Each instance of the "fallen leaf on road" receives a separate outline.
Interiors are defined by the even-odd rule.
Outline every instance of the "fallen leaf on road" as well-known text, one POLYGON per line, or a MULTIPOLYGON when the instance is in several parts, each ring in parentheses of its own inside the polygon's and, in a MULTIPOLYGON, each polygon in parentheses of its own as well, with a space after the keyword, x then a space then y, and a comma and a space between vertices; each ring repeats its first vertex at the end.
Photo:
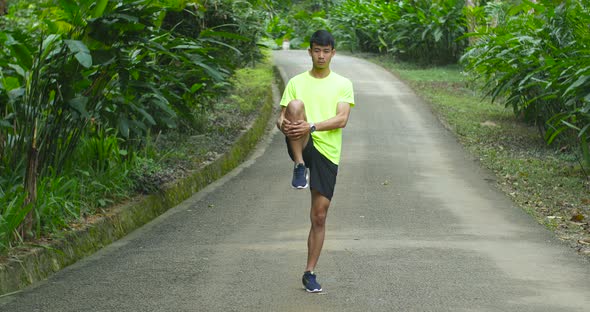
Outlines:
POLYGON ((482 123, 479 124, 482 126, 496 127, 497 125, 497 124, 493 122, 488 120, 489 121, 486 121, 482 123))
POLYGON ((580 214, 576 214, 571 217, 570 221, 579 222, 583 221, 585 217, 583 216, 585 215, 580 214))

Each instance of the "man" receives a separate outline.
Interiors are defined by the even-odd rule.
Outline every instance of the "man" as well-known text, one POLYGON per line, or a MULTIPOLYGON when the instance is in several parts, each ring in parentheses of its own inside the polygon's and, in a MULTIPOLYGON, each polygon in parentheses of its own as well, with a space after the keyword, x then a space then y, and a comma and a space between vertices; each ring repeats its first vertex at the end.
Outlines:
POLYGON ((312 60, 312 69, 293 77, 287 85, 280 103, 282 109, 276 125, 285 134, 289 154, 294 163, 292 187, 299 189, 310 187, 312 200, 310 217, 311 226, 308 238, 308 252, 307 263, 302 280, 305 288, 309 292, 321 292, 322 288, 316 279, 314 270, 319 258, 324 241, 326 216, 333 195, 341 152, 342 130, 347 124, 351 108, 354 104, 354 95, 351 81, 331 71, 330 66, 331 59, 335 54, 334 39, 330 33, 324 30, 319 30, 312 35, 308 52, 312 60))

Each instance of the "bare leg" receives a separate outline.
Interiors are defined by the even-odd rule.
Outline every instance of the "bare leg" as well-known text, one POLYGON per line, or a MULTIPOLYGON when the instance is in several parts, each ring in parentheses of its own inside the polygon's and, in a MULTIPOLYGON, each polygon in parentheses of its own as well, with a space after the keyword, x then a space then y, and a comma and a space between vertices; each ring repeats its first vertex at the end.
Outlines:
POLYGON ((308 238, 308 255, 306 271, 313 271, 318 261, 323 246, 325 234, 325 226, 328 208, 330 204, 330 200, 322 195, 317 190, 312 190, 312 203, 310 216, 311 220, 311 227, 308 238))
MULTIPOLYGON (((290 122, 294 123, 298 121, 307 121, 306 117, 304 103, 300 100, 292 100, 288 105, 285 114, 285 119, 289 120, 290 122)), ((289 138, 289 144, 293 154, 295 164, 304 163, 302 155, 303 148, 305 147, 310 137, 306 136, 296 140, 289 138)))

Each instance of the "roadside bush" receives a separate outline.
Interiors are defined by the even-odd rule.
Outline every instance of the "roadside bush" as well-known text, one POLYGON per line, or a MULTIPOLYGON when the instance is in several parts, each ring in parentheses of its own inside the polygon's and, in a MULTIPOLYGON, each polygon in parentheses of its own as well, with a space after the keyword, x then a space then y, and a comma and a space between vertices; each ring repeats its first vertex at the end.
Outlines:
POLYGON ((207 105, 229 86, 229 77, 237 67, 253 63, 261 56, 257 44, 262 28, 261 13, 247 1, 213 0, 198 2, 183 0, 160 1, 142 0, 44 0, 39 2, 14 1, 8 15, 0 16, 0 148, 0 188, 0 251, 15 239, 38 236, 63 227, 71 220, 98 207, 105 207, 128 194, 133 187, 128 176, 134 154, 124 151, 141 149, 148 133, 166 131, 177 127, 179 123, 191 126, 202 121, 210 109, 207 105), (174 28, 167 29, 161 25, 179 25, 183 22, 200 26, 199 31, 189 36, 174 28), (179 12, 190 12, 191 19, 181 21, 165 18, 179 12), (111 129, 108 135, 96 129, 111 129))
POLYGON ((338 48, 348 49, 352 52, 387 52, 387 43, 383 40, 391 29, 391 25, 400 18, 400 6, 394 2, 390 2, 359 0, 348 0, 343 2, 332 11, 330 15, 330 22, 333 27, 334 35, 337 39, 338 48))
POLYGON ((330 22, 338 37, 344 38, 343 43, 346 47, 354 51, 381 53, 391 53, 402 60, 425 64, 447 64, 456 63, 462 54, 468 42, 463 38, 467 27, 464 11, 464 1, 456 0, 451 1, 427 0, 383 1, 347 0, 334 8, 330 16, 330 22))
POLYGON ((309 46, 309 40, 311 36, 316 30, 323 29, 331 31, 331 26, 326 12, 330 12, 333 5, 330 1, 322 1, 321 3, 310 1, 303 1, 296 3, 277 3, 275 7, 270 9, 271 13, 266 22, 266 33, 274 40, 276 45, 280 47, 284 39, 289 40, 291 48, 298 49, 307 49, 309 46))
POLYGON ((0 215, 0 251, 4 250, 12 246, 12 242, 20 240, 20 236, 17 229, 34 206, 31 204, 25 204, 25 200, 26 194, 22 183, 14 183, 4 178, 7 176, 8 171, 3 171, 2 179, 0 179, 0 207, 2 207, 0 215))
POLYGON ((497 23, 496 27, 480 27, 473 35, 478 39, 463 58, 468 69, 476 78, 481 80, 487 93, 495 100, 501 100, 527 122, 537 125, 541 134, 550 144, 557 139, 580 146, 586 165, 590 165, 590 154, 588 150, 588 130, 590 126, 590 96, 587 92, 590 88, 590 59, 589 55, 590 30, 587 26, 590 22, 590 10, 583 2, 571 0, 558 3, 546 0, 537 3, 525 2, 517 6, 504 6, 497 23))

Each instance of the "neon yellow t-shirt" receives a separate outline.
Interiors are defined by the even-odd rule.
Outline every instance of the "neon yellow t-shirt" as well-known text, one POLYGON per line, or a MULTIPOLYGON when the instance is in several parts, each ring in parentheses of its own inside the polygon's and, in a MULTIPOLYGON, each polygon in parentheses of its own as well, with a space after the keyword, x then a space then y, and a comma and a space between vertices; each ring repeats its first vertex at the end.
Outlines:
MULTIPOLYGON (((348 103, 354 107, 354 96, 352 82, 348 79, 331 71, 327 77, 319 79, 314 77, 307 71, 292 78, 288 83, 283 94, 280 104, 282 106, 287 106, 290 101, 297 99, 303 101, 308 122, 320 122, 336 116, 338 102, 344 102, 348 103)), ((341 153, 342 133, 342 129, 335 129, 327 131, 315 131, 312 135, 316 149, 332 162, 338 166, 341 153)))

